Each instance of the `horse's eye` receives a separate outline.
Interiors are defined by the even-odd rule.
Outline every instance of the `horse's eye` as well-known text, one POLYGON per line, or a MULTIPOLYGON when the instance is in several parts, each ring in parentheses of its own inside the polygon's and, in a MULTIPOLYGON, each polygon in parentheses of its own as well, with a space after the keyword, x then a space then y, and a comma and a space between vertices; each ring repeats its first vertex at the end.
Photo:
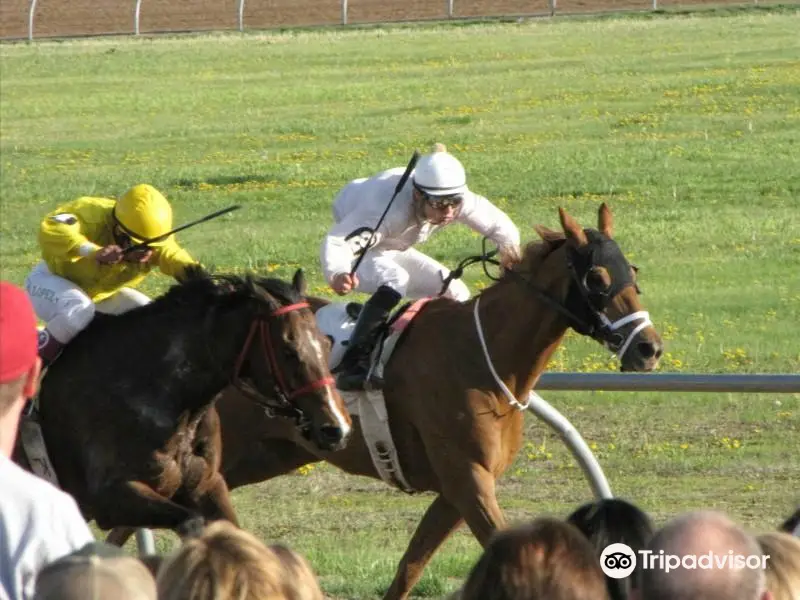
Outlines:
POLYGON ((601 294, 606 292, 611 286, 611 278, 607 270, 602 267, 592 267, 587 273, 585 279, 585 283, 587 290, 591 293, 596 293, 601 294))

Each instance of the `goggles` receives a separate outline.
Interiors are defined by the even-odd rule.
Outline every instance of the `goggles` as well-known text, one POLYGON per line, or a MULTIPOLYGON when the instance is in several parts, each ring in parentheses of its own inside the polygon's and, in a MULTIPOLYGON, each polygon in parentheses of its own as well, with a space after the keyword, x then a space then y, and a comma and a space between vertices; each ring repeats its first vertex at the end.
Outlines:
POLYGON ((116 222, 113 230, 114 240, 118 246, 124 249, 133 245, 135 242, 131 236, 127 234, 123 228, 116 222))
POLYGON ((422 195, 426 203, 434 209, 441 210, 451 207, 458 207, 464 202, 464 196, 462 193, 440 196, 435 196, 427 194, 426 192, 418 187, 416 187, 417 191, 422 195))

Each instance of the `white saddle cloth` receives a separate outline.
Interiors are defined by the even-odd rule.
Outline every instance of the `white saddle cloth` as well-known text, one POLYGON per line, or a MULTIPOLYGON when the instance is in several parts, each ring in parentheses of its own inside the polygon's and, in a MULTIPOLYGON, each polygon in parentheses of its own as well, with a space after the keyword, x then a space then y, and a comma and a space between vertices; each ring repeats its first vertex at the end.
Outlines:
MULTIPOLYGON (((386 483, 409 493, 415 493, 404 477, 390 430, 383 392, 378 390, 340 392, 352 417, 359 417, 362 432, 374 465, 380 476, 386 483)), ((333 369, 340 363, 347 348, 347 344, 357 321, 348 314, 347 303, 332 303, 318 310, 316 316, 318 327, 331 341, 332 345, 328 366, 333 369)), ((373 370, 382 375, 383 368, 388 361, 401 332, 391 332, 382 343, 378 345, 373 356, 373 370)))

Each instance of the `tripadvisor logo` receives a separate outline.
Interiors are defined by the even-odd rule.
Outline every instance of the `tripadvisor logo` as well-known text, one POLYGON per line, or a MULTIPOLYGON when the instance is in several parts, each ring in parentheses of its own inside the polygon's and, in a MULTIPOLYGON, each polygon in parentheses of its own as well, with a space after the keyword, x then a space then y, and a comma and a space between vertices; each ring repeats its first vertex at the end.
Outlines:
POLYGON ((649 550, 640 550, 638 560, 635 552, 627 544, 617 543, 608 546, 603 550, 600 560, 601 569, 609 578, 620 579, 630 576, 639 562, 641 570, 656 569, 667 572, 681 568, 691 570, 730 569, 735 570, 747 568, 752 569, 765 569, 769 555, 746 555, 735 554, 732 550, 725 554, 716 554, 712 552, 697 555, 691 554, 681 556, 669 554, 665 554, 663 550, 656 553, 649 550))
POLYGON ((600 561, 601 568, 606 576, 616 579, 622 579, 630 576, 636 567, 637 559, 635 552, 630 547, 625 544, 619 543, 615 543, 606 547, 601 554, 600 561))

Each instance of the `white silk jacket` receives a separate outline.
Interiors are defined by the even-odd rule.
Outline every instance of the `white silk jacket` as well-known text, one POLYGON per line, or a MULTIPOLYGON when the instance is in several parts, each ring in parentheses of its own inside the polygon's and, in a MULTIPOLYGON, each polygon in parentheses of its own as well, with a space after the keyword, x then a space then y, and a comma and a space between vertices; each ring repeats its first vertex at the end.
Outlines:
MULTIPOLYGON (((370 178, 356 179, 345 186, 334 201, 333 212, 335 223, 328 232, 321 246, 321 260, 324 276, 328 282, 338 273, 350 271, 356 258, 363 252, 405 169, 400 167, 382 172, 370 178)), ((413 185, 411 176, 396 197, 383 222, 375 233, 370 252, 385 250, 403 251, 426 240, 445 225, 435 225, 420 218, 416 213, 413 203, 413 185)), ((478 233, 489 238, 501 249, 509 247, 519 248, 520 238, 518 229, 507 215, 483 196, 467 191, 460 210, 454 221, 465 224, 478 233)))

